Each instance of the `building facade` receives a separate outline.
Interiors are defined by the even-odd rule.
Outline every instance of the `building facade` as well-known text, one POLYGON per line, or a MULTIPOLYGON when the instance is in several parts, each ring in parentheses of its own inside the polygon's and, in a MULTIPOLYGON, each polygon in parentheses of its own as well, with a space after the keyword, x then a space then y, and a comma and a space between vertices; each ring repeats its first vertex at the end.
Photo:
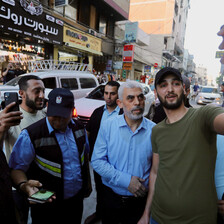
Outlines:
POLYGON ((163 38, 160 43, 163 47, 162 62, 161 61, 162 66, 172 66, 177 68, 181 70, 183 65, 184 44, 187 18, 189 6, 189 0, 151 0, 147 1, 141 0, 130 0, 130 6, 129 21, 139 21, 139 27, 149 34, 154 34, 161 35, 163 38))
POLYGON ((114 53, 114 36, 115 22, 128 19, 129 9, 129 0, 59 0, 25 0, 21 1, 15 0, 5 0, 0 7, 0 24, 1 28, 0 35, 0 66, 3 71, 8 62, 20 62, 24 68, 28 72, 27 61, 32 60, 47 59, 51 59, 80 62, 91 64, 96 73, 101 73, 108 69, 112 69, 108 65, 108 61, 111 61, 114 53))
POLYGON ((155 72, 154 64, 158 64, 158 67, 161 67, 162 48, 158 41, 161 36, 153 35, 149 35, 142 30, 138 27, 138 23, 132 23, 129 20, 125 21, 116 22, 115 35, 115 56, 113 60, 115 64, 114 68, 119 77, 127 79, 137 80, 141 81, 145 83, 150 83, 150 80, 155 72), (126 52, 125 48, 129 46, 133 46, 133 51, 130 59, 124 56, 132 52, 126 52), (131 33, 128 33, 128 27, 130 27, 133 25, 135 27, 130 29, 131 33), (131 35, 131 41, 129 39, 131 35), (116 66, 120 64, 120 67, 116 66))

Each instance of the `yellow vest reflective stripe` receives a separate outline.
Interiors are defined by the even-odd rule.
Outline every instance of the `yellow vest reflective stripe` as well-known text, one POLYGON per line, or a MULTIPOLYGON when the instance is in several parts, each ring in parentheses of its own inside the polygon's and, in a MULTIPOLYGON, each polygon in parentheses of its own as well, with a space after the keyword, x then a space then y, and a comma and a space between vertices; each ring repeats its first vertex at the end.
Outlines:
POLYGON ((39 168, 49 173, 54 176, 61 178, 62 177, 61 172, 61 165, 57 163, 47 160, 46 159, 41 157, 37 155, 36 154, 35 161, 39 168))
POLYGON ((83 150, 81 156, 81 166, 85 165, 84 164, 85 152, 85 145, 84 143, 83 150))

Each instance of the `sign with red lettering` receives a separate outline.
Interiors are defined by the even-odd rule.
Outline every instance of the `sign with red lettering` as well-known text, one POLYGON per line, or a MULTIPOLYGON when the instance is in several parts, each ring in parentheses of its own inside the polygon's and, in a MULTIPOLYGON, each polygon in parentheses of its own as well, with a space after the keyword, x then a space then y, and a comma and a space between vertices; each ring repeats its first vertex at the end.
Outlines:
POLYGON ((133 62, 134 56, 134 45, 125 45, 123 51, 123 62, 133 62))

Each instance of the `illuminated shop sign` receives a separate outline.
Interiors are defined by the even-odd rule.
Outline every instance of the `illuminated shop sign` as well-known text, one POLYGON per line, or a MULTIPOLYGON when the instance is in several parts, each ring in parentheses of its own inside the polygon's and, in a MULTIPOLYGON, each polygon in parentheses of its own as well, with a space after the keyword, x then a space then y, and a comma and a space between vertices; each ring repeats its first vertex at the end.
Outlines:
POLYGON ((22 36, 27 36, 31 38, 41 39, 42 41, 61 45, 63 42, 63 28, 64 22, 54 17, 43 12, 43 6, 39 3, 35 5, 32 1, 24 0, 17 1, 11 0, 2 0, 0 8, 0 28, 5 31, 18 34, 22 36))

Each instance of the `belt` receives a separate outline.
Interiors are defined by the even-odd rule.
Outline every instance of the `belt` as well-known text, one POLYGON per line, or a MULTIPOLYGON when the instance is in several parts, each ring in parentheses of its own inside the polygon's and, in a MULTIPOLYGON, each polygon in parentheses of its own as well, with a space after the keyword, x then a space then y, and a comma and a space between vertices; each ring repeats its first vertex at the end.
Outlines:
POLYGON ((138 197, 132 196, 120 195, 116 193, 110 188, 104 185, 103 184, 104 190, 105 190, 115 197, 120 199, 123 203, 128 202, 130 202, 137 201, 135 202, 140 201, 145 201, 147 199, 147 195, 144 197, 138 197))

